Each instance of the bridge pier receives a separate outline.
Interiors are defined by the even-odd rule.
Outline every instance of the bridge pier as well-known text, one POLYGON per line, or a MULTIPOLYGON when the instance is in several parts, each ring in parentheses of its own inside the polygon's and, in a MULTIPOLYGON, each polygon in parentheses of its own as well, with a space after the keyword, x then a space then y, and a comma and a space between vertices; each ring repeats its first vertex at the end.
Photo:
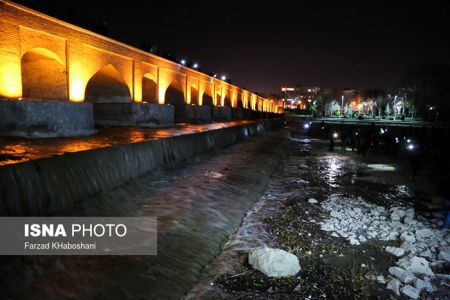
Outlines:
POLYGON ((135 125, 151 127, 160 127, 174 125, 174 106, 166 104, 142 103, 93 103, 95 124, 100 125, 125 126, 133 126, 135 125))
POLYGON ((223 121, 227 122, 231 121, 232 117, 232 108, 227 106, 217 107, 217 106, 213 108, 213 113, 212 117, 214 121, 223 121))
POLYGON ((0 99, 0 136, 46 137, 60 137, 89 135, 95 133, 93 115, 93 108, 91 103, 79 103, 63 101, 25 100, 18 101, 14 100, 4 100, 0 99))
POLYGON ((232 108, 231 115, 232 120, 242 120, 244 119, 244 115, 243 110, 242 108, 232 108))
POLYGON ((197 105, 186 105, 184 115, 187 122, 196 123, 210 123, 212 119, 211 118, 211 114, 212 106, 206 105, 199 106, 197 105))

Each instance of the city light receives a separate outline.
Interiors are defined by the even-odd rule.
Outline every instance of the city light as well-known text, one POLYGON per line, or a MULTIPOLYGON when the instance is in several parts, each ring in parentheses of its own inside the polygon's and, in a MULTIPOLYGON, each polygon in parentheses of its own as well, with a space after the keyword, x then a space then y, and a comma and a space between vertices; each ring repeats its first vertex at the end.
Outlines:
POLYGON ((338 138, 338 133, 336 132, 333 133, 333 138, 336 138, 334 139, 338 138))
POLYGON ((197 63, 194 63, 192 67, 194 69, 198 69, 198 67, 199 67, 197 63))
POLYGON ((411 151, 414 150, 415 146, 413 144, 409 144, 407 147, 407 149, 411 151))
POLYGON ((309 123, 305 123, 304 126, 305 129, 309 129, 310 125, 309 123))
POLYGON ((180 64, 185 65, 186 65, 186 60, 185 59, 181 59, 180 62, 180 64))
POLYGON ((222 75, 221 78, 221 80, 225 81, 227 78, 225 75, 222 75))

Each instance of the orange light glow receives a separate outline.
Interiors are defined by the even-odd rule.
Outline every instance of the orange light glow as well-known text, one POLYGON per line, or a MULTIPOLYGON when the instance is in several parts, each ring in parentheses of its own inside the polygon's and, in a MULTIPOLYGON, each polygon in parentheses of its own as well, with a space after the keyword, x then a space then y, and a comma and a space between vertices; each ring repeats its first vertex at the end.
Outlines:
POLYGON ((81 67, 79 63, 75 63, 70 66, 69 79, 69 97, 70 101, 79 102, 80 102, 84 100, 84 88, 85 90, 84 84, 81 67))
POLYGON ((18 98, 22 96, 22 90, 21 75, 20 62, 13 58, 5 57, 1 57, 2 61, 0 64, 0 96, 7 98, 18 98))

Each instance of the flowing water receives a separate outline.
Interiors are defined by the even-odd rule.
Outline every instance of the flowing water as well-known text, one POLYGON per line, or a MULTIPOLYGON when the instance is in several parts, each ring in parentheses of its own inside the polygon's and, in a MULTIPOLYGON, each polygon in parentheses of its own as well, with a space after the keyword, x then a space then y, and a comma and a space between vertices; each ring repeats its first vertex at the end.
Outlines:
POLYGON ((95 257, 84 256, 64 257, 1 257, 0 274, 0 298, 15 299, 180 299, 198 280, 204 268, 220 251, 221 246, 232 232, 238 227, 244 214, 261 195, 271 174, 278 166, 285 153, 286 140, 283 132, 278 131, 265 134, 209 155, 199 156, 177 168, 156 171, 113 190, 105 191, 71 209, 67 214, 78 216, 158 216, 158 256, 117 256, 95 257))
POLYGON ((254 123, 254 121, 245 121, 219 122, 208 124, 195 124, 181 123, 171 128, 161 128, 155 129, 143 127, 99 127, 97 133, 91 136, 56 138, 37 138, 33 139, 17 137, 0 137, 0 166, 5 165, 23 162, 30 160, 44 158, 76 152, 102 148, 125 144, 136 143, 153 140, 182 135, 202 132, 241 125, 246 124, 254 123))

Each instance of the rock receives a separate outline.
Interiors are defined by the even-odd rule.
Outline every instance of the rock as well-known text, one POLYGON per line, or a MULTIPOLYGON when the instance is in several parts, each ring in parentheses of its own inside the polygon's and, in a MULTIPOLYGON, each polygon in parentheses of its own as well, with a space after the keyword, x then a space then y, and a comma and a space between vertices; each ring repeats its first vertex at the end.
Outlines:
POLYGON ((433 271, 429 268, 429 263, 425 258, 416 256, 407 256, 397 261, 397 265, 413 273, 417 274, 421 274, 425 275, 434 276, 434 275, 433 271))
POLYGON ((408 218, 414 218, 415 215, 414 208, 409 208, 411 209, 407 209, 405 212, 405 217, 408 218))
POLYGON ((395 210, 391 215, 390 218, 391 216, 391 220, 396 221, 400 220, 401 217, 399 215, 395 210))
POLYGON ((438 258, 440 260, 444 260, 448 262, 450 262, 450 248, 446 248, 448 249, 441 250, 439 253, 438 258))
POLYGON ((426 249, 426 250, 420 253, 419 256, 429 258, 433 258, 434 256, 432 252, 428 249, 426 249))
POLYGON ((413 273, 409 271, 399 267, 390 267, 388 272, 397 278, 404 283, 410 283, 413 281, 415 277, 413 273))
POLYGON ((358 238, 358 240, 362 243, 366 242, 367 240, 367 238, 361 235, 359 235, 358 238))
POLYGON ((255 250, 249 254, 249 263, 256 269, 260 271, 266 275, 270 277, 286 277, 296 275, 300 270, 300 265, 297 257, 294 255, 281 249, 264 248, 260 248, 255 250))
POLYGON ((409 252, 413 254, 415 254, 417 251, 416 245, 415 243, 405 242, 403 244, 402 242, 401 248, 402 248, 406 251, 404 252, 409 252))
POLYGON ((400 296, 400 294, 399 290, 400 284, 399 280, 398 280, 394 278, 387 284, 386 289, 390 289, 391 290, 398 296, 400 296))
POLYGON ((405 254, 405 250, 402 248, 392 247, 388 246, 385 248, 385 252, 386 251, 398 257, 400 257, 404 255, 405 254))
POLYGON ((446 265, 446 261, 442 260, 436 260, 438 261, 434 261, 430 263, 430 267, 434 269, 442 268, 446 265))
POLYGON ((405 217, 403 221, 404 224, 409 225, 413 225, 417 223, 414 219, 409 217, 405 217))
POLYGON ((414 284, 415 288, 419 290, 420 291, 424 291, 429 292, 431 293, 435 291, 434 287, 433 286, 430 281, 425 281, 421 279, 417 278, 414 280, 414 284))
POLYGON ((400 236, 400 239, 403 241, 413 243, 417 240, 416 239, 413 233, 407 232, 409 231, 407 231, 403 232, 400 236))
POLYGON ((415 233, 416 239, 419 239, 430 238, 434 236, 433 231, 429 229, 425 228, 425 229, 416 230, 415 233))
POLYGON ((308 203, 313 204, 318 203, 318 201, 317 200, 313 198, 309 198, 308 201, 308 203))
POLYGON ((414 299, 418 299, 420 295, 420 291, 413 287, 414 286, 409 285, 405 285, 402 289, 401 287, 401 292, 410 298, 414 299))
POLYGON ((343 215, 342 217, 342 213, 336 211, 332 211, 330 214, 331 217, 339 219, 342 219, 343 215))
POLYGON ((386 282, 385 277, 382 275, 380 275, 376 277, 377 282, 381 284, 385 284, 386 282))
POLYGON ((351 246, 352 245, 360 245, 360 241, 353 236, 354 237, 351 237, 349 238, 351 246))

